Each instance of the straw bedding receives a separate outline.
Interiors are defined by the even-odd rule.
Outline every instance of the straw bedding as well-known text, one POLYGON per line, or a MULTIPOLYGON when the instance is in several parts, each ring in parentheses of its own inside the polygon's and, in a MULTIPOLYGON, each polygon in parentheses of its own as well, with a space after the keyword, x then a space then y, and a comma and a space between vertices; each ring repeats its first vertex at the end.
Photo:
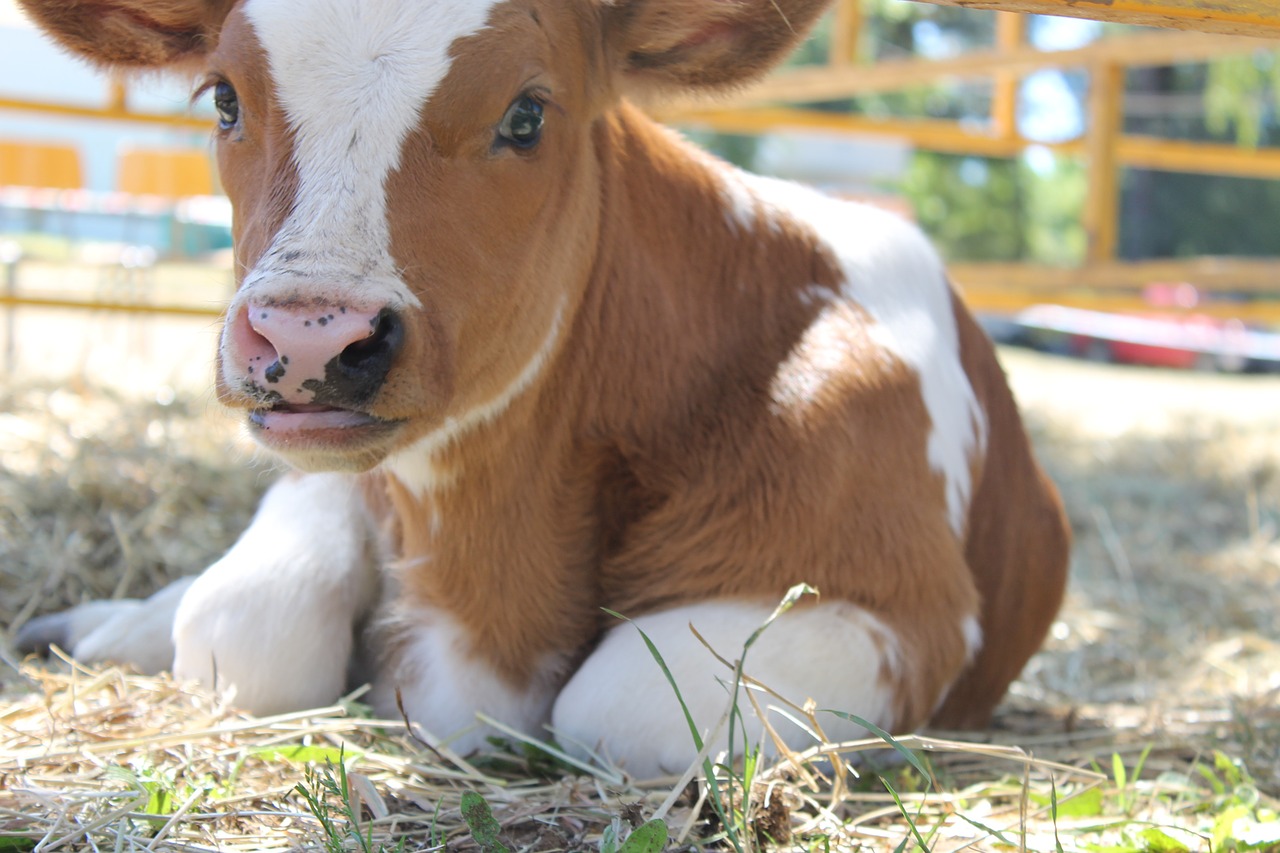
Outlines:
MULTIPOLYGON (((1248 816, 1238 849, 1265 849, 1280 788, 1280 381, 1270 377, 1216 377, 1115 369, 1008 351, 1005 360, 1042 456, 1064 491, 1077 537, 1069 601, 1051 638, 1016 685, 991 732, 949 741, 945 732, 903 741, 926 758, 927 780, 912 763, 849 758, 871 744, 833 746, 817 761, 785 760, 756 774, 737 841, 740 849, 894 849, 901 843, 938 849, 1081 849, 1089 845, 1157 850, 1150 827, 1189 850, 1224 842, 1223 817, 1248 816)), ((20 663, 9 650, 0 672, 0 850, 196 850, 361 849, 452 850, 489 849, 460 813, 462 792, 477 791, 491 807, 510 850, 600 850, 603 834, 660 815, 673 835, 668 849, 730 849, 704 784, 677 778, 639 784, 610 768, 574 768, 541 748, 519 743, 467 761, 397 720, 368 720, 357 697, 331 708, 271 719, 251 719, 188 686, 111 669, 88 670, 64 661, 20 663)), ((201 570, 237 536, 273 473, 238 440, 230 420, 198 394, 166 393, 142 402, 100 389, 14 384, 0 394, 0 605, 9 634, 31 616, 92 598, 145 595, 171 577, 201 570)))

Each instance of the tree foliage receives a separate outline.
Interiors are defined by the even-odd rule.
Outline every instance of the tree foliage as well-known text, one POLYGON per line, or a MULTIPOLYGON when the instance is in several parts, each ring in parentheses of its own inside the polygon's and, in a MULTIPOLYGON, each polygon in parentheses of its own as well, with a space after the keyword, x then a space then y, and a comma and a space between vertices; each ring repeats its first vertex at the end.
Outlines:
POLYGON ((1028 239, 1028 207, 1021 165, 1017 161, 968 157, 917 151, 902 189, 911 200, 919 223, 953 259, 991 260, 1016 260, 1026 256, 1028 239))
MULTIPOLYGON (((1122 184, 1119 247, 1121 256, 1128 259, 1206 255, 1275 255, 1278 249, 1274 223, 1280 219, 1280 182, 1216 175, 1128 169, 1122 184)), ((1224 57, 1205 64, 1135 69, 1128 74, 1126 93, 1131 106, 1124 123, 1127 132, 1177 139, 1254 147, 1278 140, 1276 112, 1280 97, 1280 67, 1273 49, 1246 55, 1224 57)))
POLYGON ((1241 146, 1253 147, 1273 141, 1276 134, 1276 112, 1280 107, 1280 49, 1259 50, 1253 54, 1222 57, 1209 64, 1205 84, 1205 114, 1207 127, 1215 136, 1224 137, 1233 134, 1241 146))

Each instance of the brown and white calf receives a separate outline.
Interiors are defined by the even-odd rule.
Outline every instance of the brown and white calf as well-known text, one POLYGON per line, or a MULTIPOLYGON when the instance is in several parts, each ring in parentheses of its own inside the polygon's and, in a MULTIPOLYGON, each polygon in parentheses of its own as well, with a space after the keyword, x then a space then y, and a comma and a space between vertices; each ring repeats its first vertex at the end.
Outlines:
MULTIPOLYGON (((628 93, 733 86, 776 62, 823 9, 816 0, 21 0, 28 13, 71 49, 112 68, 199 67, 218 112, 215 148, 233 207, 239 290, 229 306, 218 362, 217 390, 263 444, 303 471, 274 486, 244 537, 201 577, 149 604, 51 617, 79 655, 141 659, 137 647, 173 638, 175 672, 236 689, 239 703, 265 713, 334 699, 367 640, 376 703, 391 712, 397 690, 411 719, 465 751, 485 742, 474 712, 605 755, 640 775, 682 769, 694 753, 678 704, 636 631, 602 609, 628 615, 657 642, 700 726, 712 726, 726 705, 725 670, 687 629, 690 624, 729 659, 798 581, 821 591, 774 622, 747 656, 747 673, 786 696, 849 712, 888 728, 981 726, 1044 636, 1063 594, 1068 536, 1057 495, 1036 464, 991 346, 952 291, 937 256, 913 226, 889 214, 734 170, 693 148, 626 103, 628 93)), ((823 717, 829 737, 861 735, 854 723, 823 717)), ((773 723, 796 746, 812 736, 781 718, 773 723)))

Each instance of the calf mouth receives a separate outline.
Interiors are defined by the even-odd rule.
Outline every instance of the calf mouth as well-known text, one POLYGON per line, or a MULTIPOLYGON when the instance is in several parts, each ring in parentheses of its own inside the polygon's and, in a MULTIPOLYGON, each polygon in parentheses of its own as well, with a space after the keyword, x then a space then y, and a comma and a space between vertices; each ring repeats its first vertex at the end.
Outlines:
POLYGON ((279 402, 269 406, 251 411, 248 417, 250 424, 258 430, 277 434, 298 433, 308 433, 320 430, 337 430, 358 429, 388 423, 365 412, 322 404, 303 404, 279 402))
POLYGON ((258 442, 308 470, 350 470, 354 467, 366 468, 389 450, 392 436, 404 425, 402 421, 383 419, 363 411, 321 404, 276 403, 251 410, 247 418, 250 431, 258 442))

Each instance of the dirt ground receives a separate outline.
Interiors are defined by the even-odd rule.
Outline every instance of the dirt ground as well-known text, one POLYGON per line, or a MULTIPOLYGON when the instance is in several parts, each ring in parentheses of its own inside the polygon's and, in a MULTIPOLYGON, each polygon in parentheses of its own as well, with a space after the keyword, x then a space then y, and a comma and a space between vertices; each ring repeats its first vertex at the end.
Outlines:
MULTIPOLYGON (((1156 745, 1148 771, 1153 774, 1222 749, 1246 766, 1263 795, 1280 795, 1280 376, 1222 376, 1092 364, 1007 348, 1001 355, 1042 459, 1064 493, 1076 538, 1068 601, 1043 652, 1035 657, 998 716, 996 737, 1044 753, 1102 760, 1117 750, 1156 745)), ((17 368, 0 388, 0 622, 6 640, 30 616, 93 597, 144 594, 174 575, 198 571, 227 547, 247 521, 259 493, 275 476, 270 463, 259 459, 209 394, 207 353, 213 347, 210 320, 185 321, 143 334, 138 320, 39 315, 23 319, 17 368), (56 361, 32 355, 58 340, 74 344, 75 358, 56 361)), ((10 699, 29 688, 6 648, 0 691, 10 699)))
POLYGON ((1044 462, 1063 492, 1076 536, 1068 601, 1048 643, 1017 685, 1013 702, 1093 718, 1105 725, 1189 738, 1186 749, 1207 749, 1236 738, 1260 783, 1273 794, 1280 793, 1280 486, 1280 377, 1228 376, 1092 364, 1014 349, 1001 354, 1044 462))

